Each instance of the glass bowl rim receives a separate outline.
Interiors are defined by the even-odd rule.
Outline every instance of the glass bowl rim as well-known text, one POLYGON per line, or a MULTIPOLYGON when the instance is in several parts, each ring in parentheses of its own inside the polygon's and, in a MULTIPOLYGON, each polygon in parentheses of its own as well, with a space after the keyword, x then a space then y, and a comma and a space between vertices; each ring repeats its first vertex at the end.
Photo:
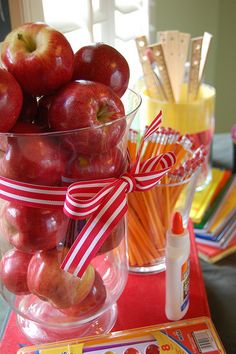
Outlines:
MULTIPOLYGON (((87 323, 95 319, 100 316, 108 310, 113 304, 106 304, 106 301, 98 311, 91 315, 87 317, 85 317, 85 316, 78 320, 76 317, 67 317, 72 319, 71 321, 54 323, 52 322, 47 322, 46 326, 49 328, 60 329, 65 329, 72 326, 82 325, 87 323)), ((33 318, 28 314, 23 313, 18 307, 17 305, 10 303, 7 297, 3 291, 0 293, 5 302, 7 303, 10 308, 11 312, 13 310, 16 315, 35 323, 39 325, 45 325, 45 321, 41 319, 33 318)))
POLYGON ((100 125, 96 126, 92 126, 80 128, 70 129, 72 130, 52 131, 40 132, 26 133, 4 132, 0 132, 0 137, 9 137, 13 138, 28 137, 52 137, 64 135, 77 133, 82 132, 99 129, 109 126, 121 121, 125 120, 134 114, 138 110, 141 105, 142 101, 142 99, 141 95, 137 92, 130 88, 127 88, 127 89, 125 93, 121 98, 122 99, 126 93, 132 93, 137 100, 135 107, 131 108, 129 112, 123 116, 112 121, 104 123, 100 125))

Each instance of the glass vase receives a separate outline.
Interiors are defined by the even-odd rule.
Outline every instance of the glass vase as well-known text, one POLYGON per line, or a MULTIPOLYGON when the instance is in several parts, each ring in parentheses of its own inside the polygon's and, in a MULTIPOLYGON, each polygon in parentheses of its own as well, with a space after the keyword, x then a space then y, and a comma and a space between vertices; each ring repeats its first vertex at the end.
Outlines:
POLYGON ((150 124, 150 119, 162 109, 163 115, 162 126, 166 127, 170 127, 178 131, 182 134, 188 134, 193 143, 193 149, 195 149, 202 145, 204 146, 207 154, 204 162, 201 167, 201 172, 199 175, 196 187, 197 191, 200 191, 206 187, 210 182, 212 178, 212 143, 215 126, 215 102, 216 92, 215 88, 204 83, 200 86, 198 95, 196 100, 188 100, 187 85, 183 84, 181 88, 181 94, 179 102, 175 103, 164 101, 158 98, 153 98, 149 96, 146 89, 141 87, 144 85, 140 79, 139 89, 142 93, 143 104, 140 113, 141 117, 145 117, 146 121, 142 120, 142 124, 150 124))
MULTIPOLYGON (((4 196, 0 201, 0 293, 17 315, 17 321, 21 330, 32 343, 40 343, 91 335, 106 333, 112 329, 117 317, 117 301, 126 285, 128 273, 127 238, 127 227, 126 216, 119 221, 94 257, 81 278, 76 277, 60 268, 61 263, 86 221, 69 219, 64 213, 62 208, 57 208, 50 204, 42 208, 23 205, 16 197, 12 200, 4 196)), ((36 134, 0 133, 0 175, 3 183, 12 180, 32 185, 60 186, 66 187, 74 182, 121 176, 127 169, 127 139, 130 126, 141 103, 140 96, 128 89, 122 99, 126 113, 124 117, 96 128, 85 128, 62 132, 52 132, 36 134)))
POLYGON ((165 270, 166 266, 165 258, 166 238, 167 232, 171 226, 171 219, 176 211, 180 212, 183 218, 183 226, 187 229, 189 220, 189 215, 198 177, 200 171, 199 169, 191 175, 191 177, 176 183, 169 183, 164 180, 152 189, 141 193, 137 192, 129 194, 128 199, 128 234, 129 256, 129 267, 131 272, 143 274, 153 273, 157 273, 165 270))

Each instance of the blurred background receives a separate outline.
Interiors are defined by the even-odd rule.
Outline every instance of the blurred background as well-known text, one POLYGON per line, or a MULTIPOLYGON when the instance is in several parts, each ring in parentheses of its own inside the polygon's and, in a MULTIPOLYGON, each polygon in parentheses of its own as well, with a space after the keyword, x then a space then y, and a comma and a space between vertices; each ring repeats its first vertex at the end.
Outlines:
POLYGON ((192 37, 202 36, 204 32, 210 32, 213 36, 205 70, 205 76, 204 81, 216 88, 216 133, 222 133, 231 131, 232 125, 236 123, 236 101, 235 97, 236 89, 236 49, 235 45, 236 31, 235 17, 236 13, 236 0, 230 0, 106 0, 0 0, 0 43, 9 31, 23 23, 34 21, 43 21, 57 28, 66 35, 75 51, 82 46, 93 42, 102 41, 114 46, 125 56, 129 63, 131 70, 131 86, 141 75, 141 70, 134 38, 141 35, 146 35, 150 44, 157 42, 157 31, 176 30, 190 33, 192 37))

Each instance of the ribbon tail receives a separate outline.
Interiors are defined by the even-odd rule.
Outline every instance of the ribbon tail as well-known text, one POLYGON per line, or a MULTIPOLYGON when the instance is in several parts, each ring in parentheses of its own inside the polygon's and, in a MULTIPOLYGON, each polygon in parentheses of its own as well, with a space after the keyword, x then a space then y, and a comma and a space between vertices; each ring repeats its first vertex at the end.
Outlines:
POLYGON ((138 173, 140 168, 140 164, 142 152, 144 144, 144 143, 150 135, 152 135, 158 128, 162 121, 162 111, 160 111, 151 124, 148 128, 143 137, 141 140, 137 155, 136 160, 133 167, 132 168, 132 172, 134 173, 138 173))
POLYGON ((127 203, 126 194, 124 190, 124 183, 117 185, 116 190, 111 192, 108 197, 108 202, 101 205, 97 210, 90 218, 76 239, 62 263, 60 268, 76 276, 81 277, 94 256, 100 248, 111 232, 125 214, 128 208, 127 203))

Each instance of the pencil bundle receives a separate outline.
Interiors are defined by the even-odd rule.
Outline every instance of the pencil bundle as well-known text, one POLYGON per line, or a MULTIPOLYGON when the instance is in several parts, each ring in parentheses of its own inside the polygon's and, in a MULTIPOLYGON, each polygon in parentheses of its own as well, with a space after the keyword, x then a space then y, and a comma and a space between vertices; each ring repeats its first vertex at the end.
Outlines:
MULTIPOLYGON (((166 233, 170 225, 170 220, 174 210, 180 210, 187 220, 195 187, 197 172, 205 157, 205 152, 203 146, 194 151, 191 150, 192 144, 190 139, 187 135, 181 136, 180 133, 170 128, 164 128, 162 127, 146 141, 142 157, 142 161, 165 152, 170 151, 175 153, 177 161, 174 168, 164 176, 159 184, 153 189, 143 192, 134 192, 129 194, 128 199, 128 240, 129 260, 130 268, 145 267, 149 268, 159 263, 164 261, 166 233)), ((138 145, 138 140, 139 136, 138 132, 130 131, 129 149, 131 163, 134 161, 138 145)))

